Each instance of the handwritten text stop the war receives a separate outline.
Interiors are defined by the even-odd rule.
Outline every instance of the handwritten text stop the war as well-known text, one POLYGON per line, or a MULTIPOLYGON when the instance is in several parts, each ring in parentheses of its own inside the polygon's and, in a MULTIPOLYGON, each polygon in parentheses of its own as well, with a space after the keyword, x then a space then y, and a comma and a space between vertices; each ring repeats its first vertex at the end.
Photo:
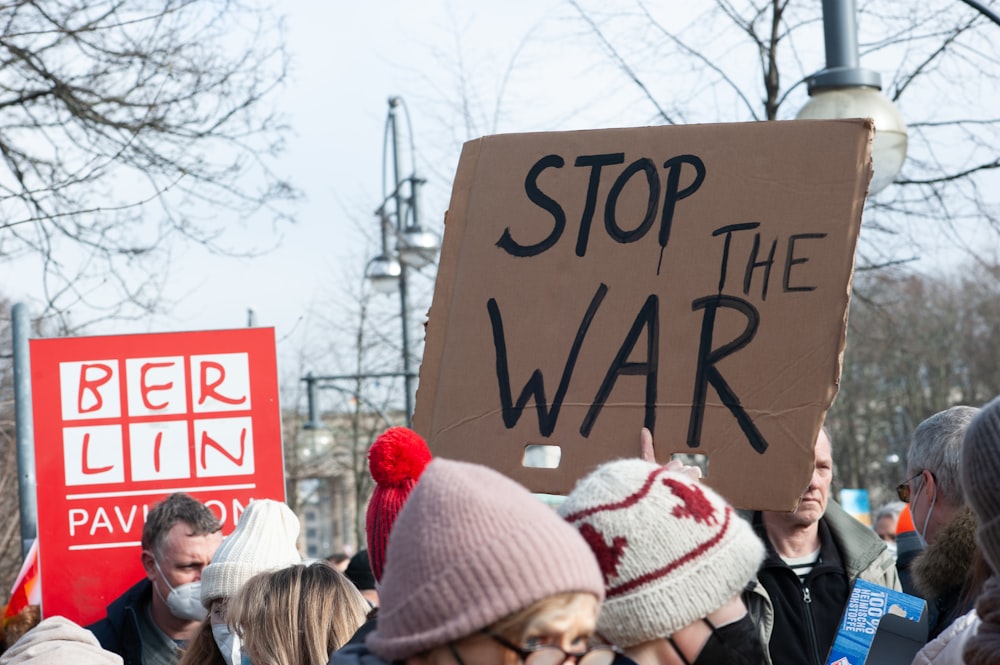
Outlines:
MULTIPOLYGON (((752 295, 766 301, 776 260, 781 271, 781 293, 810 292, 817 287, 806 282, 799 271, 809 260, 809 242, 826 238, 826 233, 801 233, 765 238, 760 231, 760 221, 727 224, 713 229, 710 236, 722 239, 718 292, 693 299, 690 309, 702 312, 687 436, 688 447, 700 447, 708 387, 712 387, 755 451, 763 454, 769 446, 719 366, 723 360, 750 346, 760 325, 760 312, 748 298, 752 295), (741 316, 745 326, 739 334, 727 341, 715 343, 716 317, 721 308, 741 316), (753 232, 753 246, 745 256, 734 256, 733 236, 753 232), (743 278, 733 285, 742 295, 726 295, 728 276, 739 270, 743 278)), ((680 218, 677 204, 695 194, 706 180, 707 169, 702 159, 692 154, 680 154, 664 161, 662 175, 650 157, 637 158, 614 175, 612 167, 625 164, 624 152, 577 156, 573 166, 589 170, 574 250, 577 257, 585 258, 595 214, 602 206, 605 231, 612 240, 625 245, 643 239, 659 217, 658 241, 660 248, 659 273, 673 226, 680 218), (618 204, 623 190, 634 179, 645 183, 647 203, 643 218, 631 229, 621 218, 618 204), (604 178, 614 179, 603 202, 598 200, 604 178)), ((495 353, 497 378, 503 423, 509 429, 515 427, 533 397, 541 436, 548 437, 555 431, 561 408, 593 321, 610 290, 603 281, 597 288, 574 334, 552 400, 547 399, 543 372, 535 369, 514 399, 508 360, 509 356, 501 309, 495 297, 487 301, 495 353)), ((655 430, 657 390, 660 358, 660 295, 653 293, 644 300, 613 357, 587 360, 606 364, 608 368, 579 427, 580 435, 588 437, 620 376, 645 376, 644 426, 655 430)), ((523 188, 528 199, 551 216, 551 228, 545 238, 529 245, 518 241, 508 227, 502 232, 496 246, 516 258, 536 257, 555 247, 567 228, 566 206, 539 186, 539 176, 548 169, 563 169, 567 160, 553 153, 536 161, 527 172, 523 188)), ((530 352, 530 347, 520 346, 518 352, 530 352)))

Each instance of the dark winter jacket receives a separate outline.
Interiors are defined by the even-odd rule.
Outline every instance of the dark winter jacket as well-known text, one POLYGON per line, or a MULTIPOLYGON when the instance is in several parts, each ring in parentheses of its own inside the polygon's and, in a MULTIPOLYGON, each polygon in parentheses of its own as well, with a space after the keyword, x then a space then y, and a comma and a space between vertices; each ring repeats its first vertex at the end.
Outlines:
POLYGON ((944 526, 933 544, 928 545, 914 560, 911 567, 914 585, 919 595, 928 601, 929 639, 934 639, 954 621, 972 609, 973 605, 968 598, 976 549, 975 535, 977 524, 975 517, 967 507, 959 512, 949 523, 944 526))
POLYGON ((355 642, 353 640, 332 654, 330 659, 328 665, 391 665, 369 651, 364 641, 355 642))
POLYGON ((900 585, 893 558, 887 553, 885 545, 872 530, 845 513, 841 507, 831 500, 819 525, 821 544, 819 561, 807 577, 804 584, 800 583, 797 574, 782 561, 767 537, 759 513, 751 514, 755 529, 767 547, 767 556, 756 581, 742 596, 749 612, 761 629, 762 641, 767 647, 768 662, 777 665, 822 665, 832 644, 853 583, 858 577, 899 591, 900 585))
POLYGON ((87 627, 97 638, 103 649, 119 654, 123 660, 123 665, 142 665, 142 643, 140 634, 138 613, 152 601, 152 583, 144 578, 107 606, 106 617, 87 627))
POLYGON ((897 561, 896 566, 903 592, 912 595, 920 596, 914 585, 912 567, 913 562, 923 550, 923 544, 915 531, 907 531, 897 534, 897 561))

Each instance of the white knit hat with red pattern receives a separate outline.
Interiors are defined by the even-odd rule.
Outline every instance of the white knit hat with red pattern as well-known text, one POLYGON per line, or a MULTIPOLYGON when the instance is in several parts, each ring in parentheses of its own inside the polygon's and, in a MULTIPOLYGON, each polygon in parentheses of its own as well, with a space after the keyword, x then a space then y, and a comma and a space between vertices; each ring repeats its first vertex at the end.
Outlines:
POLYGON ((581 480, 559 508, 560 514, 580 532, 597 557, 605 581, 606 599, 599 616, 598 633, 623 649, 669 635, 721 607, 727 600, 740 593, 755 576, 766 551, 751 527, 723 498, 698 480, 637 458, 606 463, 581 480))

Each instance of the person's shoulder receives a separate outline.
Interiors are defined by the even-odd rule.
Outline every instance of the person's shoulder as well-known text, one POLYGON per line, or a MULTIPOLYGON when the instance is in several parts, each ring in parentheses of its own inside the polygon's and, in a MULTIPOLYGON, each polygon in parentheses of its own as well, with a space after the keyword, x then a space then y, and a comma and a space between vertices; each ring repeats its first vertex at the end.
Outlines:
POLYGON ((369 650, 364 642, 349 643, 331 655, 327 665, 390 665, 369 650))
POLYGON ((128 610, 134 610, 141 606, 153 592, 150 581, 144 578, 125 591, 107 606, 105 617, 85 627, 93 633, 104 648, 108 649, 117 644, 121 638, 121 634, 128 610))
POLYGON ((852 548, 876 549, 881 551, 886 549, 884 543, 873 530, 845 511, 836 501, 831 500, 827 503, 827 508, 821 520, 826 523, 834 538, 844 546, 852 548))
POLYGON ((972 610, 954 621, 950 626, 937 637, 926 644, 917 654, 913 661, 914 665, 962 665, 964 646, 969 637, 976 634, 981 622, 977 613, 972 610))

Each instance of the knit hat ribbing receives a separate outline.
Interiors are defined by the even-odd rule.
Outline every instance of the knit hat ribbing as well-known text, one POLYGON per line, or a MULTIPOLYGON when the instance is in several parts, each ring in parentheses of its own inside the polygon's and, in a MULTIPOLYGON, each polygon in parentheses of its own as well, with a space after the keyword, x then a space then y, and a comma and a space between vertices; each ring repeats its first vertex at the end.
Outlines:
POLYGON ((302 563, 296 544, 300 529, 298 518, 285 503, 267 499, 258 499, 250 502, 244 510, 235 529, 222 543, 214 555, 210 564, 203 569, 201 580, 201 602, 207 609, 215 598, 230 598, 252 577, 259 573, 302 563))
POLYGON ((598 620, 598 632, 614 644, 626 648, 666 636, 720 608, 727 600, 740 593, 755 575, 765 555, 764 546, 748 524, 718 494, 700 482, 650 462, 630 458, 606 463, 580 481, 559 508, 559 513, 583 535, 594 552, 604 576, 607 597, 598 620))
POLYGON ((380 606, 376 630, 366 639, 369 649, 386 661, 397 661, 472 634, 538 601, 555 594, 573 592, 588 593, 603 599, 603 586, 600 571, 589 548, 577 532, 521 485, 493 470, 480 465, 437 458, 431 462, 397 518, 389 543, 387 563, 380 590, 380 606))
POLYGON ((385 563, 386 549, 391 529, 396 518, 431 458, 431 454, 425 442, 416 432, 404 427, 392 427, 377 438, 368 451, 369 469, 376 485, 368 505, 366 516, 366 536, 368 548, 368 563, 376 581, 381 580, 385 563))

